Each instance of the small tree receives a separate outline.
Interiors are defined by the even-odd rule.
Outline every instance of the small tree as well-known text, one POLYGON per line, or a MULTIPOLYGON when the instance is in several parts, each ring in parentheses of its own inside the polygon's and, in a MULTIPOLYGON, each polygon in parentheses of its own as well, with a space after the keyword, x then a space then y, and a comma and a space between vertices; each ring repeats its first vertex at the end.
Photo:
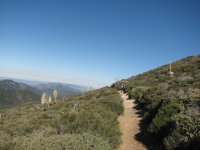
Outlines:
POLYGON ((41 98, 42 109, 43 108, 43 104, 47 103, 46 102, 46 93, 44 91, 41 98))
POLYGON ((54 92, 53 92, 55 100, 55 104, 57 101, 56 100, 57 94, 57 90, 55 89, 54 88, 54 92))

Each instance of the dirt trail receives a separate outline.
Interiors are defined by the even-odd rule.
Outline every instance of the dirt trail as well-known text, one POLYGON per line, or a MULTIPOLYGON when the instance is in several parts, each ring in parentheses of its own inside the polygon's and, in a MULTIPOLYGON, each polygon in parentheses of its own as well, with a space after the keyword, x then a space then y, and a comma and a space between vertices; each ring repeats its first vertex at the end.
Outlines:
POLYGON ((118 120, 120 124, 120 129, 123 135, 122 136, 122 143, 120 147, 119 146, 119 150, 148 150, 142 144, 136 140, 134 136, 140 132, 139 121, 140 123, 141 118, 136 114, 137 110, 133 108, 136 105, 132 102, 134 102, 134 100, 127 100, 127 96, 125 94, 121 94, 120 92, 120 94, 124 101, 123 100, 124 110, 124 114, 120 116, 119 116, 118 120))

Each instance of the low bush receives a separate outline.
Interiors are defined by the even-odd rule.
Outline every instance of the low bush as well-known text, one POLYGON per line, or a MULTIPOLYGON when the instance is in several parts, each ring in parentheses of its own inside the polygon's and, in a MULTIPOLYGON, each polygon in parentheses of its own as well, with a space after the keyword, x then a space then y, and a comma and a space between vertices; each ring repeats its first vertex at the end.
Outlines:
POLYGON ((153 119, 151 124, 150 125, 148 129, 149 132, 157 137, 162 139, 166 136, 167 136, 168 133, 173 123, 172 119, 171 117, 176 114, 180 112, 180 105, 177 103, 169 103, 168 105, 164 106, 161 107, 158 112, 154 119, 153 119))
POLYGON ((146 87, 139 86, 135 88, 134 88, 128 92, 128 93, 131 99, 132 98, 136 100, 140 99, 143 94, 143 92, 148 88, 146 87))
POLYGON ((199 149, 200 143, 200 119, 199 117, 193 118, 189 116, 179 114, 172 117, 174 124, 173 129, 172 127, 171 131, 168 136, 165 137, 163 141, 166 148, 166 149, 170 150, 175 149, 191 149, 195 150, 199 149))

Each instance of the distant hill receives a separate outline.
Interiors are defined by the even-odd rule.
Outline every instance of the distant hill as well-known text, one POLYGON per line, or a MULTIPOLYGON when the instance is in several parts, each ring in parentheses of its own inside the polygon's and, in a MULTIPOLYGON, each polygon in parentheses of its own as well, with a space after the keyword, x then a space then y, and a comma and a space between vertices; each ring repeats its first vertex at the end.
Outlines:
POLYGON ((0 104, 1 106, 6 105, 10 105, 22 103, 27 102, 36 101, 40 101, 40 96, 28 90, 9 90, 1 89, 0 87, 0 104))
MULTIPOLYGON (((48 82, 48 84, 56 85, 60 85, 69 87, 76 90, 80 92, 81 91, 82 93, 82 86, 78 85, 71 84, 61 83, 48 82)), ((85 86, 83 86, 83 91, 87 91, 87 87, 85 86)))
POLYGON ((0 83, 0 87, 1 89, 10 90, 29 90, 33 92, 38 95, 41 95, 42 93, 42 91, 32 86, 25 84, 16 82, 12 80, 7 79, 5 80, 1 80, 0 83))
POLYGON ((41 91, 40 91, 35 88, 28 85, 22 83, 18 83, 11 80, 1 80, 0 83, 0 105, 10 105, 17 104, 25 102, 36 101, 40 101, 40 97, 39 94, 41 94, 41 91))
MULTIPOLYGON (((67 96, 65 97, 70 96, 76 94, 82 93, 80 92, 82 91, 69 87, 68 85, 59 83, 46 83, 44 84, 43 84, 36 85, 32 86, 40 90, 41 91, 45 92, 49 95, 52 95, 53 97, 53 93, 54 89, 56 89, 58 94, 58 97, 67 96)), ((74 87, 76 87, 75 84, 74 87)), ((79 88, 80 90, 80 87, 79 88)))

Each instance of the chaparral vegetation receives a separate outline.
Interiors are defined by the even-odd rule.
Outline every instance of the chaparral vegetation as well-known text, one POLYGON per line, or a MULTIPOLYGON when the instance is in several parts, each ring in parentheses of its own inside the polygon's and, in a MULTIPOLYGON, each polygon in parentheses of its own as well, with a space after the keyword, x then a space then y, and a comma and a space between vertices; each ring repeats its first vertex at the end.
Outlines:
POLYGON ((161 140, 167 150, 177 149, 184 150, 182 149, 194 150, 200 148, 200 55, 196 56, 191 56, 172 63, 170 68, 170 65, 165 65, 138 75, 129 78, 125 80, 122 80, 112 85, 112 87, 116 87, 119 91, 121 84, 126 84, 126 91, 130 98, 135 99, 144 112, 143 120, 148 124, 147 128, 147 132, 157 139, 158 143, 161 140))
POLYGON ((117 149, 122 141, 120 140, 121 133, 119 129, 117 118, 123 113, 122 99, 116 89, 106 87, 101 89, 84 93, 70 97, 64 100, 59 98, 56 103, 49 106, 50 107, 42 106, 40 103, 34 102, 27 103, 7 109, 1 109, 0 114, 2 114, 2 118, 0 120, 0 149, 28 150, 33 149, 37 150, 41 149, 52 150, 58 149, 63 150, 71 149, 75 150, 80 149, 93 149, 102 150, 117 149))

